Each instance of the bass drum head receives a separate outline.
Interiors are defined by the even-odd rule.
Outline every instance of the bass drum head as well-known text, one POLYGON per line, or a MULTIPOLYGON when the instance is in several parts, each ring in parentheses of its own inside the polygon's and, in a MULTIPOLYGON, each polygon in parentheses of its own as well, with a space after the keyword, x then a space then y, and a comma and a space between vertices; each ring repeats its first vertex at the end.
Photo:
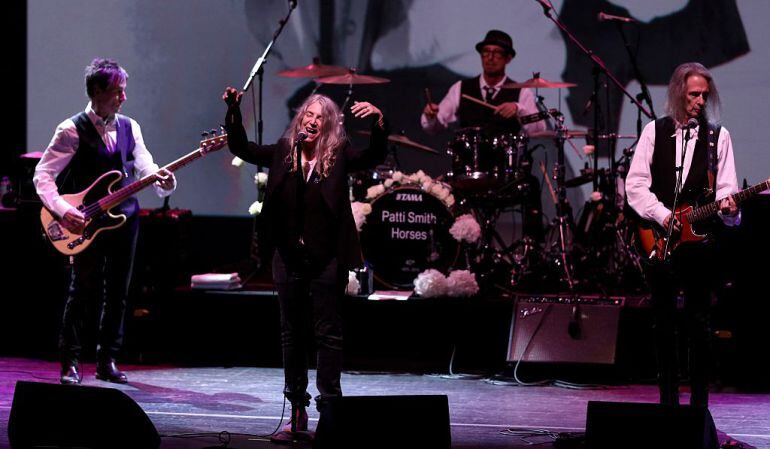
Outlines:
POLYGON ((375 280, 384 287, 394 289, 413 289, 413 282, 419 273, 430 268, 434 268, 445 273, 455 264, 461 247, 448 231, 454 222, 454 217, 445 205, 434 196, 417 188, 407 187, 398 187, 376 198, 371 204, 373 210, 367 217, 360 233, 361 242, 364 258, 373 271, 375 280))

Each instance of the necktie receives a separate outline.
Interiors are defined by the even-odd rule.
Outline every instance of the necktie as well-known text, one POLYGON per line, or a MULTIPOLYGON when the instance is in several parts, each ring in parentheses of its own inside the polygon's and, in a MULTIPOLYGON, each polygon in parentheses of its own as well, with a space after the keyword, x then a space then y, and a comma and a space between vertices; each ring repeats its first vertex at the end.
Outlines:
POLYGON ((308 178, 308 174, 310 171, 310 165, 309 161, 305 161, 303 164, 303 178, 307 183, 308 178))
POLYGON ((495 92, 495 88, 488 86, 484 86, 485 92, 486 90, 485 98, 485 102, 490 103, 495 92))

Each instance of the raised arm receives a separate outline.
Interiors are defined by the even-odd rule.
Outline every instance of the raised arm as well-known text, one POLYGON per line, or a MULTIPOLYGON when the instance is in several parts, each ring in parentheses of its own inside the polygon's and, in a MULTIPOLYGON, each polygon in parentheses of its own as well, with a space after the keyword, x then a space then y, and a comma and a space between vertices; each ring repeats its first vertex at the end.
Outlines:
POLYGON ((355 117, 360 118, 364 118, 370 116, 374 118, 371 127, 371 133, 368 148, 363 150, 359 149, 355 149, 348 145, 344 149, 349 171, 356 171, 374 167, 384 161, 387 155, 387 140, 389 133, 389 125, 382 113, 377 107, 367 102, 356 102, 351 109, 355 117))
POLYGON ((261 166, 269 165, 277 148, 277 145, 258 145, 248 140, 245 129, 242 122, 242 115, 240 109, 240 104, 242 93, 231 87, 227 87, 222 98, 228 106, 225 121, 225 128, 228 134, 228 146, 232 154, 250 163, 261 166))

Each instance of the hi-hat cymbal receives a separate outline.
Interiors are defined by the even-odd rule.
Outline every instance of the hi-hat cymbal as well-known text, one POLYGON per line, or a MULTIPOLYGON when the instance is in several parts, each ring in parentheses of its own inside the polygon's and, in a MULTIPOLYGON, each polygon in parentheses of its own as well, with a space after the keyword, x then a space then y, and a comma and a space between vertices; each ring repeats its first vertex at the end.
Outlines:
POLYGON ((349 69, 348 73, 340 75, 322 77, 316 79, 316 82, 323 84, 339 84, 343 85, 358 84, 377 84, 390 82, 390 80, 385 78, 357 74, 354 69, 349 69))
MULTIPOLYGON (((392 134, 388 136, 388 140, 398 145, 404 146, 416 149, 435 154, 439 154, 439 152, 427 146, 418 143, 413 141, 407 137, 403 135, 396 134, 392 134)), ((370 131, 363 130, 356 132, 360 135, 367 136, 371 135, 370 131)))
POLYGON ((524 88, 534 88, 538 89, 543 88, 568 88, 578 86, 574 83, 551 81, 539 77, 539 72, 535 72, 533 78, 526 81, 517 83, 507 83, 502 86, 503 89, 524 88))
POLYGON ((318 58, 314 58, 313 62, 307 66, 284 70, 278 73, 279 76, 291 78, 313 78, 342 75, 348 72, 348 68, 329 65, 320 64, 320 60, 318 58))

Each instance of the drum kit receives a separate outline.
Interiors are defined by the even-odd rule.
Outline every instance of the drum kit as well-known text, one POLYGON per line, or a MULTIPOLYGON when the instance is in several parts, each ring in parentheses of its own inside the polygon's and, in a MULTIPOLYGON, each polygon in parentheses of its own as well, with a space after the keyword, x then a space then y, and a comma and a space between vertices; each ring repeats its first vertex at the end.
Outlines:
MULTIPOLYGON (((576 139, 593 137, 586 131, 565 129, 563 115, 558 110, 545 108, 542 96, 537 96, 540 112, 520 119, 523 124, 547 119, 550 129, 534 132, 488 134, 483 127, 458 128, 448 143, 446 153, 451 159, 451 170, 437 179, 449 184, 458 200, 452 209, 418 187, 394 185, 370 202, 372 210, 360 235, 364 257, 380 283, 389 288, 410 289, 417 274, 431 267, 445 272, 459 262, 477 275, 481 287, 497 287, 506 290, 541 288, 545 283, 572 291, 581 285, 598 283, 605 286, 627 280, 627 273, 641 270, 622 211, 613 201, 588 201, 576 226, 565 191, 591 182, 602 193, 607 184, 621 178, 631 160, 626 158, 625 164, 612 164, 612 169, 585 169, 576 177, 565 179, 564 143, 576 139), (503 212, 518 211, 527 214, 527 208, 541 206, 529 204, 533 192, 539 196, 538 180, 532 173, 532 151, 529 142, 536 139, 552 140, 557 148, 557 159, 551 176, 541 167, 556 208, 555 217, 542 233, 544 223, 537 223, 541 235, 525 235, 512 243, 506 243, 497 230, 497 222, 503 212), (461 256, 461 245, 448 233, 454 219, 462 213, 472 213, 481 227, 481 238, 461 256)), ((348 85, 347 96, 342 106, 343 110, 350 100, 355 85, 388 83, 389 79, 360 74, 354 69, 321 64, 317 59, 309 65, 279 72, 279 76, 294 78, 313 78, 316 83, 315 91, 324 84, 348 85)), ((398 163, 391 160, 372 171, 351 175, 351 196, 358 201, 363 199, 368 188, 391 178, 398 168, 398 163)), ((536 75, 525 82, 504 84, 503 88, 557 89, 575 87, 574 83, 550 81, 536 75)), ((387 139, 395 146, 438 155, 442 153, 402 135, 392 134, 387 139)), ((631 139, 637 136, 599 134, 599 139, 615 142, 619 139, 631 139)), ((484 101, 472 97, 468 100, 488 106, 484 101)), ((359 135, 368 136, 370 131, 358 131, 359 135)))

